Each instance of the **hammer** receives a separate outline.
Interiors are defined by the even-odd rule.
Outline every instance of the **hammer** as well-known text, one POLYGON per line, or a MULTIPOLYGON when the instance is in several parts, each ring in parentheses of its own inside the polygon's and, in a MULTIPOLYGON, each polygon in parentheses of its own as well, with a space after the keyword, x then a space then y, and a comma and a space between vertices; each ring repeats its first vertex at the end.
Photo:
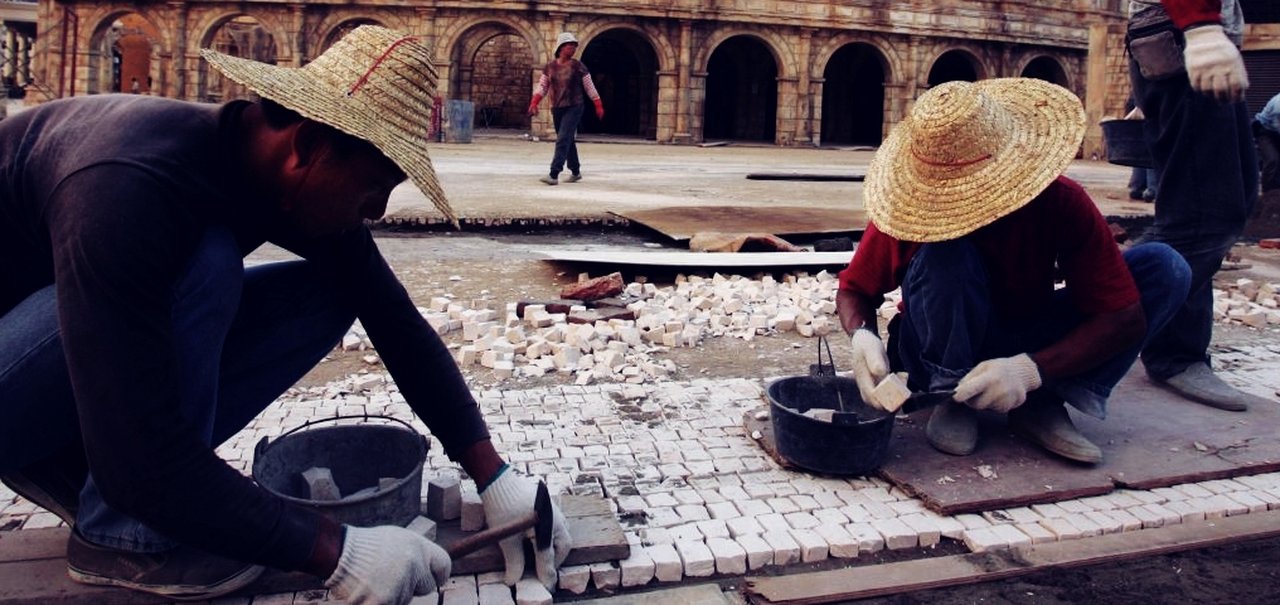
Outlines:
POLYGON ((545 483, 540 481, 536 493, 533 511, 523 516, 501 525, 483 530, 464 537, 446 547, 446 551, 452 559, 457 559, 489 545, 494 544, 505 538, 525 531, 532 527, 535 533, 535 544, 538 551, 551 547, 554 519, 549 491, 545 483))

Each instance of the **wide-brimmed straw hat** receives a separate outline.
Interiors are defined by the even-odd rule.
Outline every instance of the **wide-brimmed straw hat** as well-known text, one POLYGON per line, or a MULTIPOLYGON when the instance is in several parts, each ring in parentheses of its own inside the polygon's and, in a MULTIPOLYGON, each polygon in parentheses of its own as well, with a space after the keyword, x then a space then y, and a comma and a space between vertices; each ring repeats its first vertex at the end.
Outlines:
POLYGON ((457 227, 458 222, 438 181, 427 152, 427 144, 437 80, 430 49, 417 38, 379 26, 363 25, 353 30, 314 60, 302 68, 281 67, 231 56, 208 49, 201 49, 201 56, 226 76, 260 95, 311 119, 371 143, 402 169, 443 215, 457 227))
POLYGON ((955 81, 937 85, 919 98, 907 118, 896 126, 873 157, 865 179, 864 196, 867 213, 881 231, 901 241, 934 242, 960 238, 1028 204, 1065 170, 1076 155, 1085 131, 1085 112, 1078 97, 1064 88, 1039 79, 1007 78, 974 82, 955 81))

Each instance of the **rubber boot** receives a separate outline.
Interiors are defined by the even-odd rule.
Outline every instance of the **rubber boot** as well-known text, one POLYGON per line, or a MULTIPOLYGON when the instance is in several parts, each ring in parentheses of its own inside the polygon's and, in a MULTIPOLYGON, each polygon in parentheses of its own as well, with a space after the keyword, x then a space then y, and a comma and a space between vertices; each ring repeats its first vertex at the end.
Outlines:
POLYGON ((1065 405, 1061 400, 1033 398, 1008 413, 1009 426, 1015 433, 1053 453, 1070 460, 1087 464, 1096 464, 1102 461, 1103 457, 1101 449, 1082 435, 1073 424, 1065 405))
POLYGON ((971 454, 976 448, 978 433, 978 426, 976 412, 965 404, 954 402, 945 402, 934 408, 926 427, 926 436, 930 445, 939 451, 950 455, 963 456, 971 454))
POLYGON ((1193 401, 1226 411, 1247 411, 1249 404, 1262 404, 1269 403, 1266 399, 1243 392, 1225 383, 1203 361, 1191 365, 1182 372, 1161 382, 1165 387, 1193 401))

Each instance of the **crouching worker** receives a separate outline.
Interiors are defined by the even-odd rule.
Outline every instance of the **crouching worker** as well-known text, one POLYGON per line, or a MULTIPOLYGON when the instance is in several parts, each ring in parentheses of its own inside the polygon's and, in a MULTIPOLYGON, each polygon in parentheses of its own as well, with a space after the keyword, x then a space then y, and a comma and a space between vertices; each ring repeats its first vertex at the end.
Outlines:
POLYGON ((1146 337, 1165 323, 1187 295, 1190 269, 1178 254, 1164 244, 1144 244, 1122 254, 1104 220, 1080 185, 1061 175, 1076 154, 1085 130, 1085 112, 1076 95, 1060 87, 1032 78, 943 83, 924 94, 875 154, 865 180, 865 205, 871 221, 848 267, 841 272, 837 304, 842 326, 852 336, 854 376, 864 397, 891 370, 908 372, 912 391, 955 390, 954 400, 934 409, 925 433, 934 448, 952 455, 972 454, 978 442, 978 410, 1008 413, 1008 423, 1020 434, 1059 456, 1083 463, 1100 463, 1103 453, 1074 427, 1064 402, 1091 416, 1104 417, 1109 393, 1135 360, 1146 337), (885 293, 902 286, 902 311, 890 325, 887 351, 879 336, 875 312, 885 293), (1064 276, 1066 287, 1055 291, 1055 274, 1064 276))
MULTIPOLYGON (((451 562, 443 548, 401 527, 350 528, 273 496, 218 458, 213 448, 233 436, 333 349, 358 317, 410 406, 480 488, 487 520, 495 526, 533 511, 536 482, 507 467, 491 443, 482 415, 444 343, 428 325, 383 257, 364 221, 382 216, 391 190, 408 176, 448 219, 454 218, 425 152, 435 78, 431 51, 415 39, 378 26, 358 27, 304 68, 285 68, 203 51, 211 66, 260 95, 262 101, 203 105, 138 95, 100 95, 49 102, 0 123, 0 390, 0 478, 17 493, 58 514, 73 528, 67 552, 69 574, 77 582, 121 586, 178 599, 212 598, 249 584, 265 567, 310 572, 350 603, 403 603, 434 590, 450 574, 451 562), (266 241, 296 252, 301 260, 245 267, 242 257, 266 241)), ((552 547, 535 552, 538 577, 549 584, 571 545, 558 511, 552 547)), ((520 578, 525 566, 522 536, 502 543, 509 584, 520 578)))

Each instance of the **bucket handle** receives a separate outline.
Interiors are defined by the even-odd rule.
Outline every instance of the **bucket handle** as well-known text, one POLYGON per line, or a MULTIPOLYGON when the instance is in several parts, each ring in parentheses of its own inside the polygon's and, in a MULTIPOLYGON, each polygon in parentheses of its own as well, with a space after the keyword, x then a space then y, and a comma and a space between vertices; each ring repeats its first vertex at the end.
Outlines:
POLYGON ((830 347, 825 335, 818 336, 817 349, 817 364, 810 366, 810 376, 815 377, 832 377, 837 376, 834 360, 830 347), (823 364, 823 352, 825 348, 828 364, 823 364))
MULTIPOLYGON (((394 421, 420 437, 425 451, 430 450, 430 441, 425 435, 421 435, 412 425, 401 419, 385 415, 378 415, 363 414, 359 415, 340 415, 307 421, 277 436, 276 441, 293 434, 318 424, 343 420, 359 419, 368 420, 373 419, 394 421)), ((268 436, 263 436, 255 446, 254 453, 255 458, 260 458, 269 446, 269 440, 268 436)))

